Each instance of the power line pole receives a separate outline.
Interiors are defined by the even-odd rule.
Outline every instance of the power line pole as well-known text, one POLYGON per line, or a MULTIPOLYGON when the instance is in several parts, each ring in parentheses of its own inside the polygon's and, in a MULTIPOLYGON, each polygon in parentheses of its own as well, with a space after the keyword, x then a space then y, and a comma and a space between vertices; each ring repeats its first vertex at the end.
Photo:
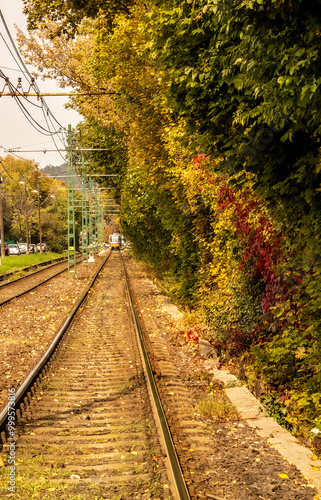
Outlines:
POLYGON ((94 256, 93 243, 93 215, 92 194, 92 180, 89 176, 89 209, 88 213, 89 217, 89 250, 90 256, 89 254, 88 262, 95 262, 94 256))
POLYGON ((0 175, 0 236, 1 246, 0 263, 1 266, 1 258, 5 257, 5 249, 4 232, 3 213, 3 200, 1 184, 3 180, 3 179, 0 175))
POLYGON ((27 195, 27 174, 25 174, 24 177, 24 181, 20 181, 19 184, 24 184, 24 197, 25 211, 25 215, 26 233, 26 238, 27 250, 27 254, 29 254, 29 225, 28 214, 27 195))
POLYGON ((76 252, 75 248, 76 244, 75 239, 75 222, 74 199, 73 169, 72 154, 72 146, 71 129, 71 125, 68 125, 68 274, 72 274, 76 275, 76 252))
POLYGON ((99 251, 99 249, 98 244, 99 244, 98 240, 99 220, 99 210, 98 191, 96 187, 95 192, 95 235, 95 251, 98 255, 99 251))
POLYGON ((42 245, 42 236, 41 221, 41 217, 40 198, 40 187, 38 182, 37 186, 37 190, 34 190, 32 191, 37 193, 38 207, 38 216, 39 234, 40 252, 41 253, 43 252, 42 245))
POLYGON ((88 233, 87 216, 86 193, 86 184, 85 165, 84 158, 82 155, 82 261, 83 261, 88 258, 88 233))
POLYGON ((99 231, 98 233, 99 247, 101 251, 104 247, 104 226, 103 207, 101 202, 100 200, 99 207, 99 231))

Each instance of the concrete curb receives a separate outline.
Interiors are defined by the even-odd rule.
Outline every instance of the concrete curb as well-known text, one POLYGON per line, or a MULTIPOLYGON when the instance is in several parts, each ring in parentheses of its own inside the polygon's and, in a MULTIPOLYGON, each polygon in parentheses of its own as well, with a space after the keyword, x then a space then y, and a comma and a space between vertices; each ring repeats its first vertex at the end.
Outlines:
MULTIPOLYGON (((321 460, 313 460, 313 452, 308 448, 304 446, 289 432, 278 424, 272 417, 264 416, 264 410, 261 404, 255 397, 242 383, 239 379, 226 370, 213 368, 214 360, 208 360, 204 361, 204 367, 213 374, 215 378, 224 384, 226 394, 239 413, 240 417, 244 419, 248 425, 255 429, 258 435, 267 440, 268 444, 276 450, 291 464, 295 465, 309 483, 309 485, 313 487, 321 494, 321 460)), ((162 310, 167 313, 181 326, 183 323, 184 316, 178 309, 167 297, 161 295, 160 298, 162 302, 162 310)))
POLYGON ((243 385, 239 385, 241 382, 233 375, 226 370, 209 368, 213 366, 213 361, 208 360, 204 363, 208 366, 209 371, 214 375, 215 379, 220 380, 225 386, 225 393, 236 408, 241 416, 246 422, 250 426, 275 449, 290 463, 296 466, 301 472, 307 481, 321 493, 321 460, 313 460, 313 452, 308 448, 304 446, 289 432, 278 424, 272 417, 264 416, 264 410, 261 404, 249 390, 243 385))

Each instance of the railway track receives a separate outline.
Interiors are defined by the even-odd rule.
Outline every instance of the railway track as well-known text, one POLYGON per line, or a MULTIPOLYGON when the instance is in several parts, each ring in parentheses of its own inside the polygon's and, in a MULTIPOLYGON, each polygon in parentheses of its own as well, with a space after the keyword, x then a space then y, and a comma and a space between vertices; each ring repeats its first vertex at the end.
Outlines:
POLYGON ((179 360, 164 341, 161 323, 157 324, 157 315, 147 314, 154 301, 148 284, 137 286, 143 278, 135 263, 128 263, 129 277, 125 277, 121 264, 121 252, 110 253, 109 261, 100 269, 57 334, 53 343, 21 387, 7 390, 13 414, 8 420, 8 407, 0 415, 0 433, 3 446, 0 460, 6 465, 0 469, 0 498, 10 496, 8 479, 13 478, 14 492, 21 499, 108 500, 174 500, 178 499, 217 500, 312 500, 313 494, 291 466, 285 469, 284 460, 235 415, 231 422, 205 422, 197 415, 199 394, 193 390, 195 379, 186 379, 179 360), (291 479, 285 485, 279 471, 287 473, 291 479), (131 299, 126 289, 126 280, 134 291, 131 299), (14 455, 14 469, 10 477, 10 460, 14 455), (138 306, 138 313, 131 312, 131 302, 138 306), (155 390, 161 399, 153 402, 155 390), (148 372, 152 375, 155 383, 148 381, 148 372), (147 367, 143 364, 148 353, 147 367), (145 347, 138 340, 143 339, 145 347))
MULTIPOLYGON (((37 288, 42 284, 47 282, 67 270, 68 266, 66 258, 62 261, 56 262, 45 268, 41 268, 29 274, 6 283, 0 285, 0 306, 4 305, 12 300, 25 294, 37 288)), ((81 257, 78 257, 76 262, 81 262, 81 257)))
POLYGON ((35 264, 6 273, 0 275, 0 281, 4 281, 8 280, 13 276, 18 273, 25 272, 27 273, 33 271, 33 270, 37 271, 39 268, 43 267, 47 267, 58 262, 66 261, 66 257, 61 257, 59 258, 41 262, 39 262, 35 264))
MULTIPOLYGON (((45 355, 41 363, 47 367, 34 370, 24 388, 17 391, 16 396, 19 436, 16 450, 18 479, 17 484, 21 498, 31 498, 31 490, 41 497, 50 491, 50 498, 147 498, 186 499, 190 498, 185 482, 179 475, 179 465, 173 465, 173 450, 163 447, 167 440, 166 431, 166 421, 161 431, 156 431, 155 421, 163 419, 158 401, 151 403, 152 388, 148 380, 144 358, 130 310, 130 302, 119 252, 113 252, 107 265, 102 270, 80 307, 82 311, 76 318, 63 340, 56 338, 58 349, 45 355)), ((5 420, 6 409, 1 416, 3 448, 10 448, 11 439, 3 435, 12 429, 5 420)))

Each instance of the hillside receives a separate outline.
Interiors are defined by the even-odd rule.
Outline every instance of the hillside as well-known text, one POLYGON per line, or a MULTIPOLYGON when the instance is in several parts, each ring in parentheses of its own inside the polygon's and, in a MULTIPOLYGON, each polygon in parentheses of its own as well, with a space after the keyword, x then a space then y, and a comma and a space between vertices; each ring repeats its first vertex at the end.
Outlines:
MULTIPOLYGON (((68 165, 69 164, 65 163, 59 166, 55 166, 49 165, 42 169, 42 172, 46 175, 50 176, 54 179, 58 179, 64 182, 68 183, 68 165)), ((80 190, 82 185, 78 175, 76 171, 75 167, 73 168, 74 174, 73 178, 74 184, 74 188, 80 190)))

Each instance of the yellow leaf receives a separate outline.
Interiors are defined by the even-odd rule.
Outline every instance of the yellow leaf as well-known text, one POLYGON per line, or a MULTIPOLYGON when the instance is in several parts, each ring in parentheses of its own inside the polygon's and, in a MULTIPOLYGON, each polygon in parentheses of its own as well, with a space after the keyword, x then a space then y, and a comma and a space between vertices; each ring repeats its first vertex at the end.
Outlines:
POLYGON ((47 491, 54 491, 57 489, 55 488, 51 487, 53 488, 48 488, 47 491))
POLYGON ((5 464, 3 459, 0 457, 0 467, 4 467, 5 464))
POLYGON ((288 474, 282 474, 284 473, 278 475, 280 476, 280 477, 284 479, 288 479, 290 478, 286 475, 288 474))
POLYGON ((317 471, 319 471, 319 468, 315 466, 312 466, 312 470, 317 471))

